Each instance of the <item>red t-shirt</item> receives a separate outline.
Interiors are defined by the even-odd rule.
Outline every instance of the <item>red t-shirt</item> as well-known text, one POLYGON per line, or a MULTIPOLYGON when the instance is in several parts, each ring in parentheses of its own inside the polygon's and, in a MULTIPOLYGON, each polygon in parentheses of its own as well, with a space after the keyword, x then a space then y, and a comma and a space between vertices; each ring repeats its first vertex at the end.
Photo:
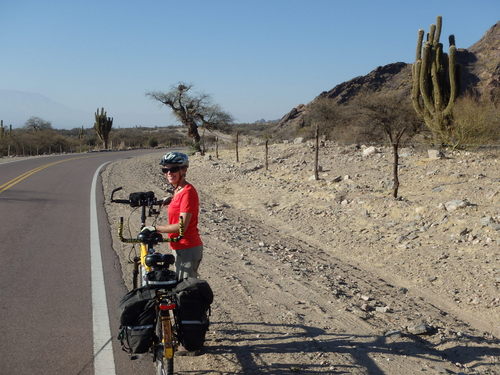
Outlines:
MULTIPOLYGON (((168 207, 168 216, 169 224, 175 224, 179 222, 180 213, 191 213, 191 218, 188 226, 184 232, 184 237, 178 242, 171 242, 170 247, 175 250, 190 248, 202 245, 202 242, 198 230, 199 197, 195 188, 191 184, 187 184, 174 196, 168 207)), ((171 238, 177 236, 179 233, 170 233, 167 235, 171 238)))

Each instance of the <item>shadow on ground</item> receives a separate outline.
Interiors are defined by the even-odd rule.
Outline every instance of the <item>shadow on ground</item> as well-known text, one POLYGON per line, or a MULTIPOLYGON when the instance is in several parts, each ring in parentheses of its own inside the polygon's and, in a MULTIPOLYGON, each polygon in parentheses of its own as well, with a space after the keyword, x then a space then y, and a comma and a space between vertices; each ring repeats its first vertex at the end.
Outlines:
MULTIPOLYGON (((486 366, 485 371, 489 373, 488 368, 496 364, 488 361, 488 357, 500 358, 500 341, 468 336, 458 341, 449 342, 447 349, 439 350, 421 337, 403 333, 387 337, 383 336, 336 334, 319 328, 303 325, 271 324, 265 323, 226 323, 238 327, 230 331, 217 326, 227 326, 225 322, 214 322, 210 327, 224 337, 220 342, 207 342, 206 354, 219 354, 232 362, 235 356, 242 370, 239 374, 271 374, 275 375, 294 374, 341 374, 364 373, 375 375, 386 374, 377 363, 374 358, 380 355, 412 357, 424 359, 428 365, 444 373, 452 374, 460 372, 460 368, 454 365, 470 364, 469 369, 486 366), (282 363, 279 359, 270 364, 260 359, 268 354, 274 355, 285 354, 304 355, 304 361, 299 366, 295 363, 282 363), (329 353, 344 358, 343 364, 334 364, 329 353), (316 363, 310 364, 315 361, 310 359, 312 355, 317 356, 316 363), (317 355, 324 352, 322 356, 317 355)), ((198 370, 195 374, 222 374, 227 372, 216 370, 198 370)), ((496 369, 491 368, 493 374, 496 369)))

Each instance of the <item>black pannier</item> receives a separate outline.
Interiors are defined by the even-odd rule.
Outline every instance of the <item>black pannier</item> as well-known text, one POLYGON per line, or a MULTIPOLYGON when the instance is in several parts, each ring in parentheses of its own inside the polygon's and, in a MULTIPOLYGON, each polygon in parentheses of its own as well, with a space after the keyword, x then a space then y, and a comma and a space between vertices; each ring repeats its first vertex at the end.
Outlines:
POLYGON ((179 338, 183 346, 189 351, 194 351, 202 348, 205 340, 205 336, 209 326, 209 312, 210 306, 213 301, 213 293, 209 285, 206 281, 195 278, 187 278, 178 284, 174 290, 177 296, 178 304, 177 312, 177 317, 179 328, 179 338))
POLYGON ((121 313, 120 320, 120 331, 118 336, 123 350, 130 354, 140 354, 148 352, 153 343, 154 337, 156 319, 155 296, 155 291, 145 288, 138 288, 131 291, 124 296, 121 301, 119 307, 121 313))

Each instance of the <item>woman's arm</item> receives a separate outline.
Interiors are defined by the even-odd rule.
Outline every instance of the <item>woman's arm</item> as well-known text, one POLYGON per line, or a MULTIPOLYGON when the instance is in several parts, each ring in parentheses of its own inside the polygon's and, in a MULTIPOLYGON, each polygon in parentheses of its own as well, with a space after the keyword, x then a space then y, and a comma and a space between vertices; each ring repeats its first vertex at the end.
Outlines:
MULTIPOLYGON (((178 233, 180 228, 180 223, 175 223, 177 224, 172 224, 162 225, 156 226, 156 230, 159 232, 164 233, 178 233)), ((184 212, 180 213, 180 215, 183 219, 184 224, 184 228, 185 230, 188 226, 191 219, 192 215, 191 213, 185 213, 184 212)))

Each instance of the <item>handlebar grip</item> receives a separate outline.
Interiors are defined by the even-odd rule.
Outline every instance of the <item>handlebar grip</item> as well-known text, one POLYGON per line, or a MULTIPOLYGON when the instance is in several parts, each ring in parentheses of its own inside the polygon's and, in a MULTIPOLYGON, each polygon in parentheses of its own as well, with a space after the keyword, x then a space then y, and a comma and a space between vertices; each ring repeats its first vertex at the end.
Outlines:
POLYGON ((179 219, 179 235, 175 237, 169 238, 164 238, 162 242, 177 242, 181 240, 184 236, 184 229, 185 231, 184 224, 184 220, 182 216, 180 216, 179 219))

